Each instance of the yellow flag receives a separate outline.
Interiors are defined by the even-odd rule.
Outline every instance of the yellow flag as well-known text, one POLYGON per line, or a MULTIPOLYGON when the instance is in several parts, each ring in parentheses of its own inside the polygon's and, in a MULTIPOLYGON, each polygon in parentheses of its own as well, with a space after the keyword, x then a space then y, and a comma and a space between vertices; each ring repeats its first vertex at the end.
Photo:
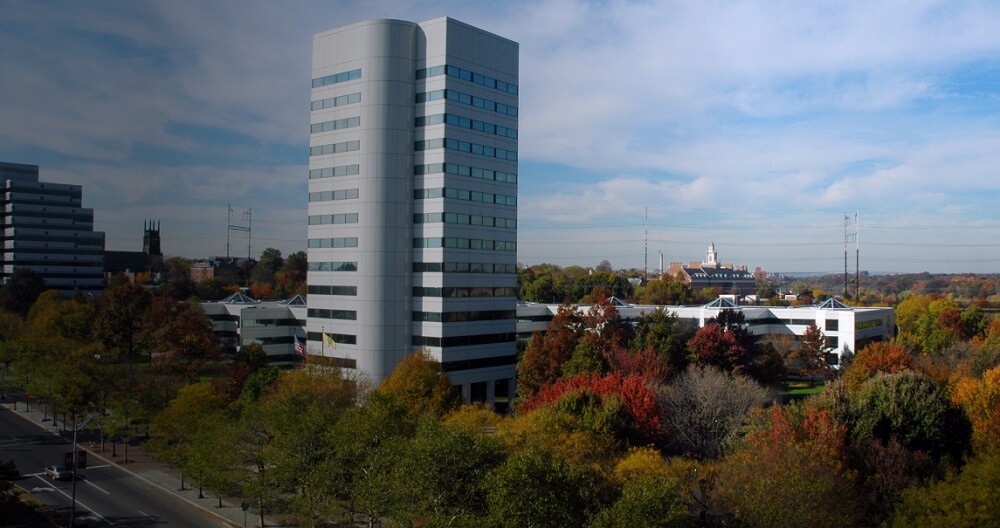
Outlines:
POLYGON ((329 335, 323 332, 322 337, 324 345, 332 349, 336 349, 337 345, 334 339, 329 335))

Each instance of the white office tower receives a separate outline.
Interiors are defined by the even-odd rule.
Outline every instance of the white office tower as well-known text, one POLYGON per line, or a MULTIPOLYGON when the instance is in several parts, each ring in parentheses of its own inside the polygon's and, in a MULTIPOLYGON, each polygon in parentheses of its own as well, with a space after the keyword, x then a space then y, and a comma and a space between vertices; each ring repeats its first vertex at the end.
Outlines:
POLYGON ((466 401, 484 401, 503 409, 512 393, 515 368, 515 331, 518 60, 518 44, 446 17, 420 23, 392 20, 369 20, 314 35, 311 110, 308 251, 308 352, 334 358, 342 366, 363 371, 379 384, 407 353, 423 348, 441 362, 466 401))

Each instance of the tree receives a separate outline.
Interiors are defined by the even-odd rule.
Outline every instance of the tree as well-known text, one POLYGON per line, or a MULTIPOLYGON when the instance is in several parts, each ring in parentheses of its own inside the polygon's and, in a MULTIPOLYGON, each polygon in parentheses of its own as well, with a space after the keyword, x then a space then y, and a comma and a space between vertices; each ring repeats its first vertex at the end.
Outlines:
POLYGON ((461 405, 461 397, 452 387, 440 363, 432 359, 426 350, 420 350, 406 356, 397 365, 392 374, 385 378, 378 389, 381 393, 394 398, 407 407, 411 415, 431 414, 439 417, 461 405))
POLYGON ((188 385, 180 389, 177 395, 166 408, 155 415, 150 420, 149 429, 150 439, 145 445, 160 459, 166 461, 175 467, 184 469, 195 434, 210 422, 226 419, 222 413, 227 402, 226 398, 221 394, 208 381, 188 385))
POLYGON ((546 451, 535 447, 523 452, 514 453, 506 462, 489 473, 486 483, 489 520, 492 525, 502 527, 560 528, 570 526, 583 526, 589 517, 610 503, 612 496, 611 486, 597 471, 587 466, 570 464, 546 451))
POLYGON ((425 420, 420 425, 414 436, 401 442, 391 469, 389 489, 395 490, 397 505, 388 516, 402 524, 453 525, 470 525, 487 514, 485 475, 505 460, 506 456, 502 443, 493 436, 458 428, 444 426, 435 421, 425 420))
POLYGON ((1000 453, 1000 367, 996 367, 984 373, 981 379, 964 378, 958 382, 953 391, 952 396, 953 401, 962 406, 971 422, 973 430, 973 441, 977 451, 981 453, 1000 453))
POLYGON ((517 366, 519 397, 528 397, 541 387, 558 379, 562 373, 562 365, 571 359, 579 341, 584 333, 584 326, 574 306, 567 304, 562 304, 544 334, 536 332, 532 337, 524 354, 517 366))
POLYGON ((687 304, 693 302, 694 298, 694 294, 690 286, 678 277, 669 275, 664 275, 663 277, 648 281, 647 283, 638 294, 639 302, 643 304, 662 305, 672 305, 687 304))
POLYGON ((191 378, 196 375, 204 363, 221 356, 221 349, 213 330, 213 324, 198 304, 188 301, 177 301, 165 298, 157 298, 152 300, 144 317, 140 339, 145 348, 152 353, 154 367, 163 371, 191 378))
POLYGON ((912 358, 906 351, 902 345, 895 343, 874 342, 867 345, 855 355, 843 375, 845 382, 851 386, 856 386, 880 373, 894 373, 908 370, 912 364, 912 358))
POLYGON ((813 384, 817 378, 826 379, 831 376, 832 370, 825 359, 830 349, 826 343, 826 339, 822 332, 814 323, 810 323, 799 343, 799 347, 791 351, 792 367, 802 375, 808 377, 813 384))
POLYGON ((588 524, 589 528, 621 528, 644 527, 682 528, 699 526, 685 498, 697 472, 697 464, 681 460, 667 462, 657 450, 646 448, 631 450, 614 468, 614 479, 621 488, 621 494, 615 503, 598 513, 588 524))
POLYGON ((221 506, 221 497, 237 493, 245 479, 244 467, 241 463, 237 443, 238 425, 231 419, 206 420, 193 434, 190 447, 182 463, 181 470, 192 476, 199 486, 199 490, 206 488, 218 497, 221 506))
POLYGON ((287 492, 289 506, 302 522, 310 526, 319 521, 335 493, 335 488, 329 484, 326 464, 334 447, 324 439, 343 412, 353 407, 357 399, 356 386, 335 370, 311 369, 298 369, 283 373, 269 391, 259 400, 244 410, 242 442, 251 447, 252 462, 266 466, 266 476, 253 475, 251 479, 258 498, 267 501, 276 497, 262 486, 269 485, 287 492))
POLYGON ((635 336, 632 343, 632 350, 640 350, 650 347, 662 358, 673 372, 682 372, 689 363, 687 343, 694 334, 695 330, 692 326, 680 321, 677 315, 659 308, 651 312, 642 314, 635 321, 635 336))
POLYGON ((752 409, 766 405, 773 397, 771 391, 752 380, 738 375, 728 374, 709 366, 693 366, 666 385, 659 387, 657 391, 663 429, 671 447, 675 452, 692 455, 698 458, 719 458, 729 442, 741 429, 747 416, 752 409))
POLYGON ((138 355, 136 345, 145 312, 151 301, 151 294, 141 285, 125 284, 118 287, 106 290, 100 301, 94 331, 96 336, 103 342, 105 346, 121 358, 122 362, 129 365, 130 374, 138 355))
MULTIPOLYGON (((613 397, 619 402, 628 419, 625 423, 613 421, 621 427, 611 431, 618 437, 635 445, 646 445, 658 442, 660 438, 659 424, 660 418, 655 394, 647 387, 647 379, 639 375, 624 376, 617 374, 600 375, 580 374, 570 378, 562 379, 543 387, 529 398, 524 400, 518 408, 519 412, 529 413, 539 407, 563 404, 561 408, 580 418, 587 418, 586 414, 590 413, 592 418, 615 416, 607 412, 614 409, 609 405, 608 398, 613 397), (600 412, 594 415, 595 410, 600 412)), ((597 420, 590 423, 609 423, 597 420)))
POLYGON ((25 316, 38 297, 46 288, 44 278, 39 274, 27 268, 17 268, 11 275, 7 281, 0 289, 0 304, 5 310, 25 316))
POLYGON ((891 526, 895 528, 935 528, 945 526, 952 528, 975 528, 985 526, 997 526, 1000 522, 1000 497, 995 491, 1000 488, 1000 455, 994 453, 972 459, 961 471, 927 487, 915 486, 905 491, 893 517, 891 526))
POLYGON ((845 422, 850 424, 850 435, 854 441, 863 441, 870 438, 885 444, 894 438, 909 449, 925 452, 935 460, 958 464, 969 449, 971 430, 968 420, 961 410, 951 406, 946 390, 931 381, 908 372, 894 374, 881 374, 863 383, 850 397, 850 407, 845 422))
POLYGON ((845 430, 824 412, 810 412, 798 418, 782 408, 776 407, 771 411, 771 425, 748 436, 746 442, 720 462, 709 497, 709 507, 723 516, 725 525, 788 528, 804 526, 849 527, 859 526, 862 511, 849 474, 844 464, 845 448, 845 430))

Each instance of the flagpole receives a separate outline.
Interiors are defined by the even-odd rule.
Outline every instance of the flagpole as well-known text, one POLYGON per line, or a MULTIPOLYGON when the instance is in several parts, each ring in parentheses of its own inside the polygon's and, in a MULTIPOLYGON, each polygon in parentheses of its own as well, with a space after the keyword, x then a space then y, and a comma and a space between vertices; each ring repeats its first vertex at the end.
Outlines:
POLYGON ((321 326, 321 356, 325 357, 325 326, 321 326))

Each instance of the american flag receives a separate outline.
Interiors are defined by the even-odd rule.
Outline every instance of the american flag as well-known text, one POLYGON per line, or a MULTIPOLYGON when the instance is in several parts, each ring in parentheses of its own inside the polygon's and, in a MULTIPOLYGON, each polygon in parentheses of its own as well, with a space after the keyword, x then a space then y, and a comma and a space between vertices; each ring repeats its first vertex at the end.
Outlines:
POLYGON ((294 350, 296 354, 304 358, 307 356, 306 345, 299 339, 296 334, 294 337, 294 350))

